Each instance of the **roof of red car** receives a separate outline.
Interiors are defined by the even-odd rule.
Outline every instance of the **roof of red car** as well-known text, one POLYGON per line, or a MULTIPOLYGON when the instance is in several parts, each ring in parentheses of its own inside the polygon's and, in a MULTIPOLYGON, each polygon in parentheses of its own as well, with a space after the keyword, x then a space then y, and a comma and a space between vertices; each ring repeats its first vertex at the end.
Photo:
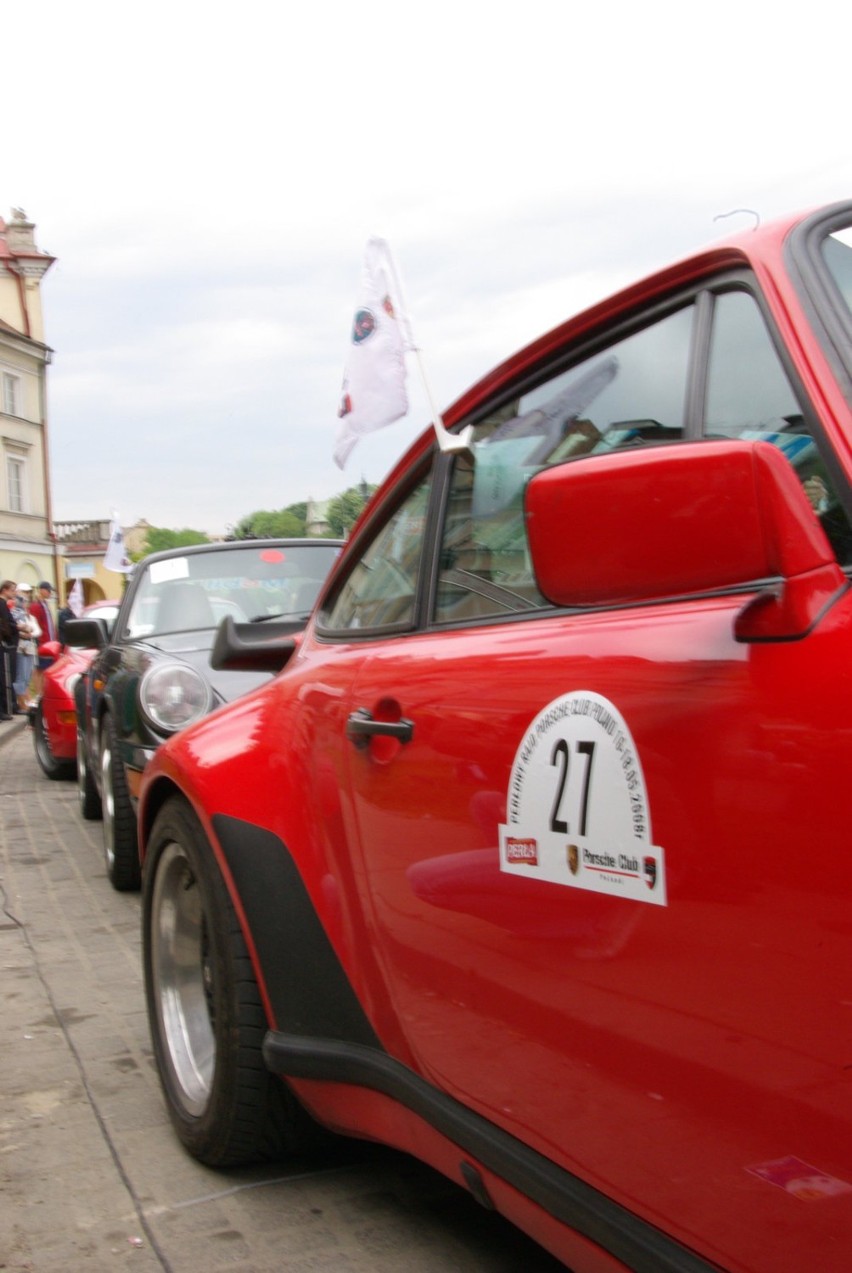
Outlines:
MULTIPOLYGON (((659 295, 663 295, 679 284, 725 268, 765 266, 778 261, 785 242, 791 231, 820 208, 810 208, 725 237, 648 275, 579 312, 511 355, 488 372, 461 395, 444 413, 444 423, 450 429, 504 384, 526 369, 533 367, 555 350, 607 318, 611 318, 659 295)), ((392 485, 434 441, 434 432, 430 424, 412 444, 391 471, 383 485, 392 485)))

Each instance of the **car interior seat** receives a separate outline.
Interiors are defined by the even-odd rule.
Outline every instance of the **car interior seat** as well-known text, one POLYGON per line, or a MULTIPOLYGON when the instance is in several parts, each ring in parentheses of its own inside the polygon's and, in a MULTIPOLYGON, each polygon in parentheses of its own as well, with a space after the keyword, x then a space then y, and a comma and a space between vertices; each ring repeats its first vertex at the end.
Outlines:
POLYGON ((160 632, 183 631, 214 627, 216 623, 210 603, 206 593, 198 584, 180 582, 171 584, 162 594, 157 617, 157 628, 160 632))

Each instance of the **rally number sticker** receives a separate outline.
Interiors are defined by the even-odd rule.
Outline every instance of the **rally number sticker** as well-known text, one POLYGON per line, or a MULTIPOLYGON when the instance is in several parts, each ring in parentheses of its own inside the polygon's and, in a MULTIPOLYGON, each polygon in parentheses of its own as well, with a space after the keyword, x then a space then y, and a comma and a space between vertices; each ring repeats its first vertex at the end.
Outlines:
POLYGON ((592 691, 576 691, 552 701, 536 717, 518 748, 512 768, 507 796, 507 823, 500 826, 500 868, 506 872, 655 905, 667 905, 664 850, 653 845, 647 796, 639 756, 626 722, 612 703, 592 691))

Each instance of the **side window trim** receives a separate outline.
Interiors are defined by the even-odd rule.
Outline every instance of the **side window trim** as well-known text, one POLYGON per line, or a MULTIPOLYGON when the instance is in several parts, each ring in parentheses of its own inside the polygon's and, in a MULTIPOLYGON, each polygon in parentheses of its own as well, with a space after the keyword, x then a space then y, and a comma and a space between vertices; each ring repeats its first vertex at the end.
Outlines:
POLYGON ((694 305, 695 320, 688 378, 685 429, 685 438, 696 440, 704 436, 704 422, 713 316, 713 296, 706 286, 696 293, 694 305))
POLYGON ((849 351, 852 344, 852 317, 838 297, 836 286, 822 256, 822 245, 826 236, 837 230, 847 228, 852 220, 852 203, 846 202, 826 211, 822 210, 795 229, 786 246, 785 256, 790 273, 796 282, 800 299, 813 329, 818 336, 847 402, 852 408, 852 362, 849 351))

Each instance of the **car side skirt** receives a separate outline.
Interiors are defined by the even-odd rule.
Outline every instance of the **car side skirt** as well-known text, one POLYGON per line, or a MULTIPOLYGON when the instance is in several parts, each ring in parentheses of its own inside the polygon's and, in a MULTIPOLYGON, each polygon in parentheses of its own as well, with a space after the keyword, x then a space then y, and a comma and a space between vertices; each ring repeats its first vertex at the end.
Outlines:
POLYGON ((262 1051, 268 1069, 282 1077, 352 1085, 380 1092, 407 1108, 480 1164, 559 1220, 598 1245, 637 1273, 707 1273, 716 1268, 564 1169, 438 1089, 380 1049, 274 1031, 267 1032, 262 1051))
POLYGON ((707 1273, 715 1267, 564 1169, 437 1088, 391 1056, 382 1047, 327 936, 293 858, 278 836, 264 828, 219 814, 212 823, 245 914, 275 1022, 287 1024, 287 1030, 269 1030, 262 1050, 267 1067, 280 1077, 352 1085, 381 1093, 411 1111, 475 1161, 566 1225, 596 1243, 637 1273, 707 1273))

